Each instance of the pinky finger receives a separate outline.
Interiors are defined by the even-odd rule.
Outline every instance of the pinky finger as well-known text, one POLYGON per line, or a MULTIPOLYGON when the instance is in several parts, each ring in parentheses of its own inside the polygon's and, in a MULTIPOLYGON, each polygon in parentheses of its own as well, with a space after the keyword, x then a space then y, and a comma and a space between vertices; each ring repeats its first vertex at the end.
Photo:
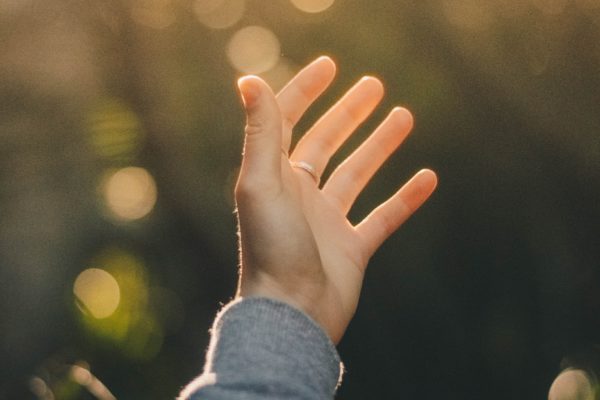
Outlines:
POLYGON ((372 255, 390 235, 394 232, 426 201, 436 188, 437 184, 437 176, 432 170, 424 169, 417 173, 390 198, 375 209, 362 221, 356 226, 356 230, 364 242, 368 256, 372 255))

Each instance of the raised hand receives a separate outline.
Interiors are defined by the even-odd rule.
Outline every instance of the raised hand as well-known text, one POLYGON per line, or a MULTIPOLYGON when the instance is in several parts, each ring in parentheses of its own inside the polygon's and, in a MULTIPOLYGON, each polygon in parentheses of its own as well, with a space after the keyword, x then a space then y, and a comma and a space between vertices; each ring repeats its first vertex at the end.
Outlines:
POLYGON ((363 77, 326 113, 305 133, 289 156, 292 130, 306 110, 330 84, 335 74, 335 65, 329 57, 320 57, 297 74, 276 97, 264 80, 254 76, 243 77, 238 82, 247 116, 243 161, 235 191, 239 222, 241 267, 238 296, 264 296, 286 302, 304 311, 319 323, 335 343, 339 342, 356 309, 364 274, 369 258, 387 238, 424 203, 434 190, 437 182, 436 173, 426 169, 419 171, 390 198, 375 209, 360 223, 353 226, 346 217, 356 198, 373 175, 410 132, 413 122, 411 114, 404 108, 394 108, 367 140, 334 171, 324 185, 320 186, 320 177, 332 156, 363 120, 367 118, 382 98, 384 89, 380 81, 372 77, 363 77))

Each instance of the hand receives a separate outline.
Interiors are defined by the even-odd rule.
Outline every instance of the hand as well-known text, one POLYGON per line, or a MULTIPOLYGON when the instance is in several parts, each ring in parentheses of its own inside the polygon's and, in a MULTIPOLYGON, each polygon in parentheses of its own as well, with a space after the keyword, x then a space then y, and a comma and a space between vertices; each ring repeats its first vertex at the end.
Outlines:
POLYGON ((257 76, 242 77, 238 82, 247 117, 243 160, 235 191, 240 235, 241 269, 238 296, 263 296, 286 302, 307 313, 325 329, 334 343, 338 343, 355 312, 366 267, 369 259, 386 238, 390 235, 422 205, 434 190, 437 182, 435 172, 423 169, 415 175, 389 199, 374 210, 360 223, 353 227, 346 216, 356 198, 373 175, 410 132, 413 122, 411 114, 404 108, 395 108, 366 141, 334 171, 323 187, 319 188, 318 181, 330 158, 355 129, 373 110, 383 96, 383 85, 374 77, 364 77, 351 88, 301 139, 288 158, 293 128, 305 111, 330 84, 335 74, 335 65, 329 57, 320 57, 302 70, 275 96, 268 85, 257 76))

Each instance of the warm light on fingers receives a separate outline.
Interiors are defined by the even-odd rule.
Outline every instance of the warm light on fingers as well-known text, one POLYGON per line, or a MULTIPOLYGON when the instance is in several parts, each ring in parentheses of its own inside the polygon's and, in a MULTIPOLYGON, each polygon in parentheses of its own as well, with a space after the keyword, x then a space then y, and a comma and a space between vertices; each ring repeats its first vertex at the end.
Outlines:
POLYGON ((405 184, 390 198, 374 210, 361 222, 356 227, 357 232, 362 236, 369 253, 374 253, 380 245, 418 209, 429 197, 435 189, 437 185, 437 175, 432 171, 427 169, 423 169, 416 174, 405 184))
POLYGON ((429 197, 433 192, 437 186, 438 181, 436 173, 428 169, 422 169, 413 176, 405 186, 410 188, 404 198, 406 204, 412 212, 416 211, 429 197))
POLYGON ((398 146, 402 143, 409 133, 413 125, 413 117, 409 111, 400 107, 395 107, 388 116, 376 129, 373 134, 356 149, 331 175, 324 187, 323 192, 337 200, 344 213, 348 212, 356 198, 375 173, 398 146))

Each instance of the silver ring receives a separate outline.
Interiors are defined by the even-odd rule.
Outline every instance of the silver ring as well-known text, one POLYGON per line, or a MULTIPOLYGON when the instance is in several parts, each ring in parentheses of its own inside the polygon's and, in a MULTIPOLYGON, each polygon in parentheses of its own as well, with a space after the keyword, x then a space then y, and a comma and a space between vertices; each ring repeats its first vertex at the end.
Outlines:
POLYGON ((318 175, 314 166, 304 161, 299 161, 295 162, 291 161, 290 163, 293 168, 299 168, 309 173, 318 186, 319 185, 320 179, 318 175))

